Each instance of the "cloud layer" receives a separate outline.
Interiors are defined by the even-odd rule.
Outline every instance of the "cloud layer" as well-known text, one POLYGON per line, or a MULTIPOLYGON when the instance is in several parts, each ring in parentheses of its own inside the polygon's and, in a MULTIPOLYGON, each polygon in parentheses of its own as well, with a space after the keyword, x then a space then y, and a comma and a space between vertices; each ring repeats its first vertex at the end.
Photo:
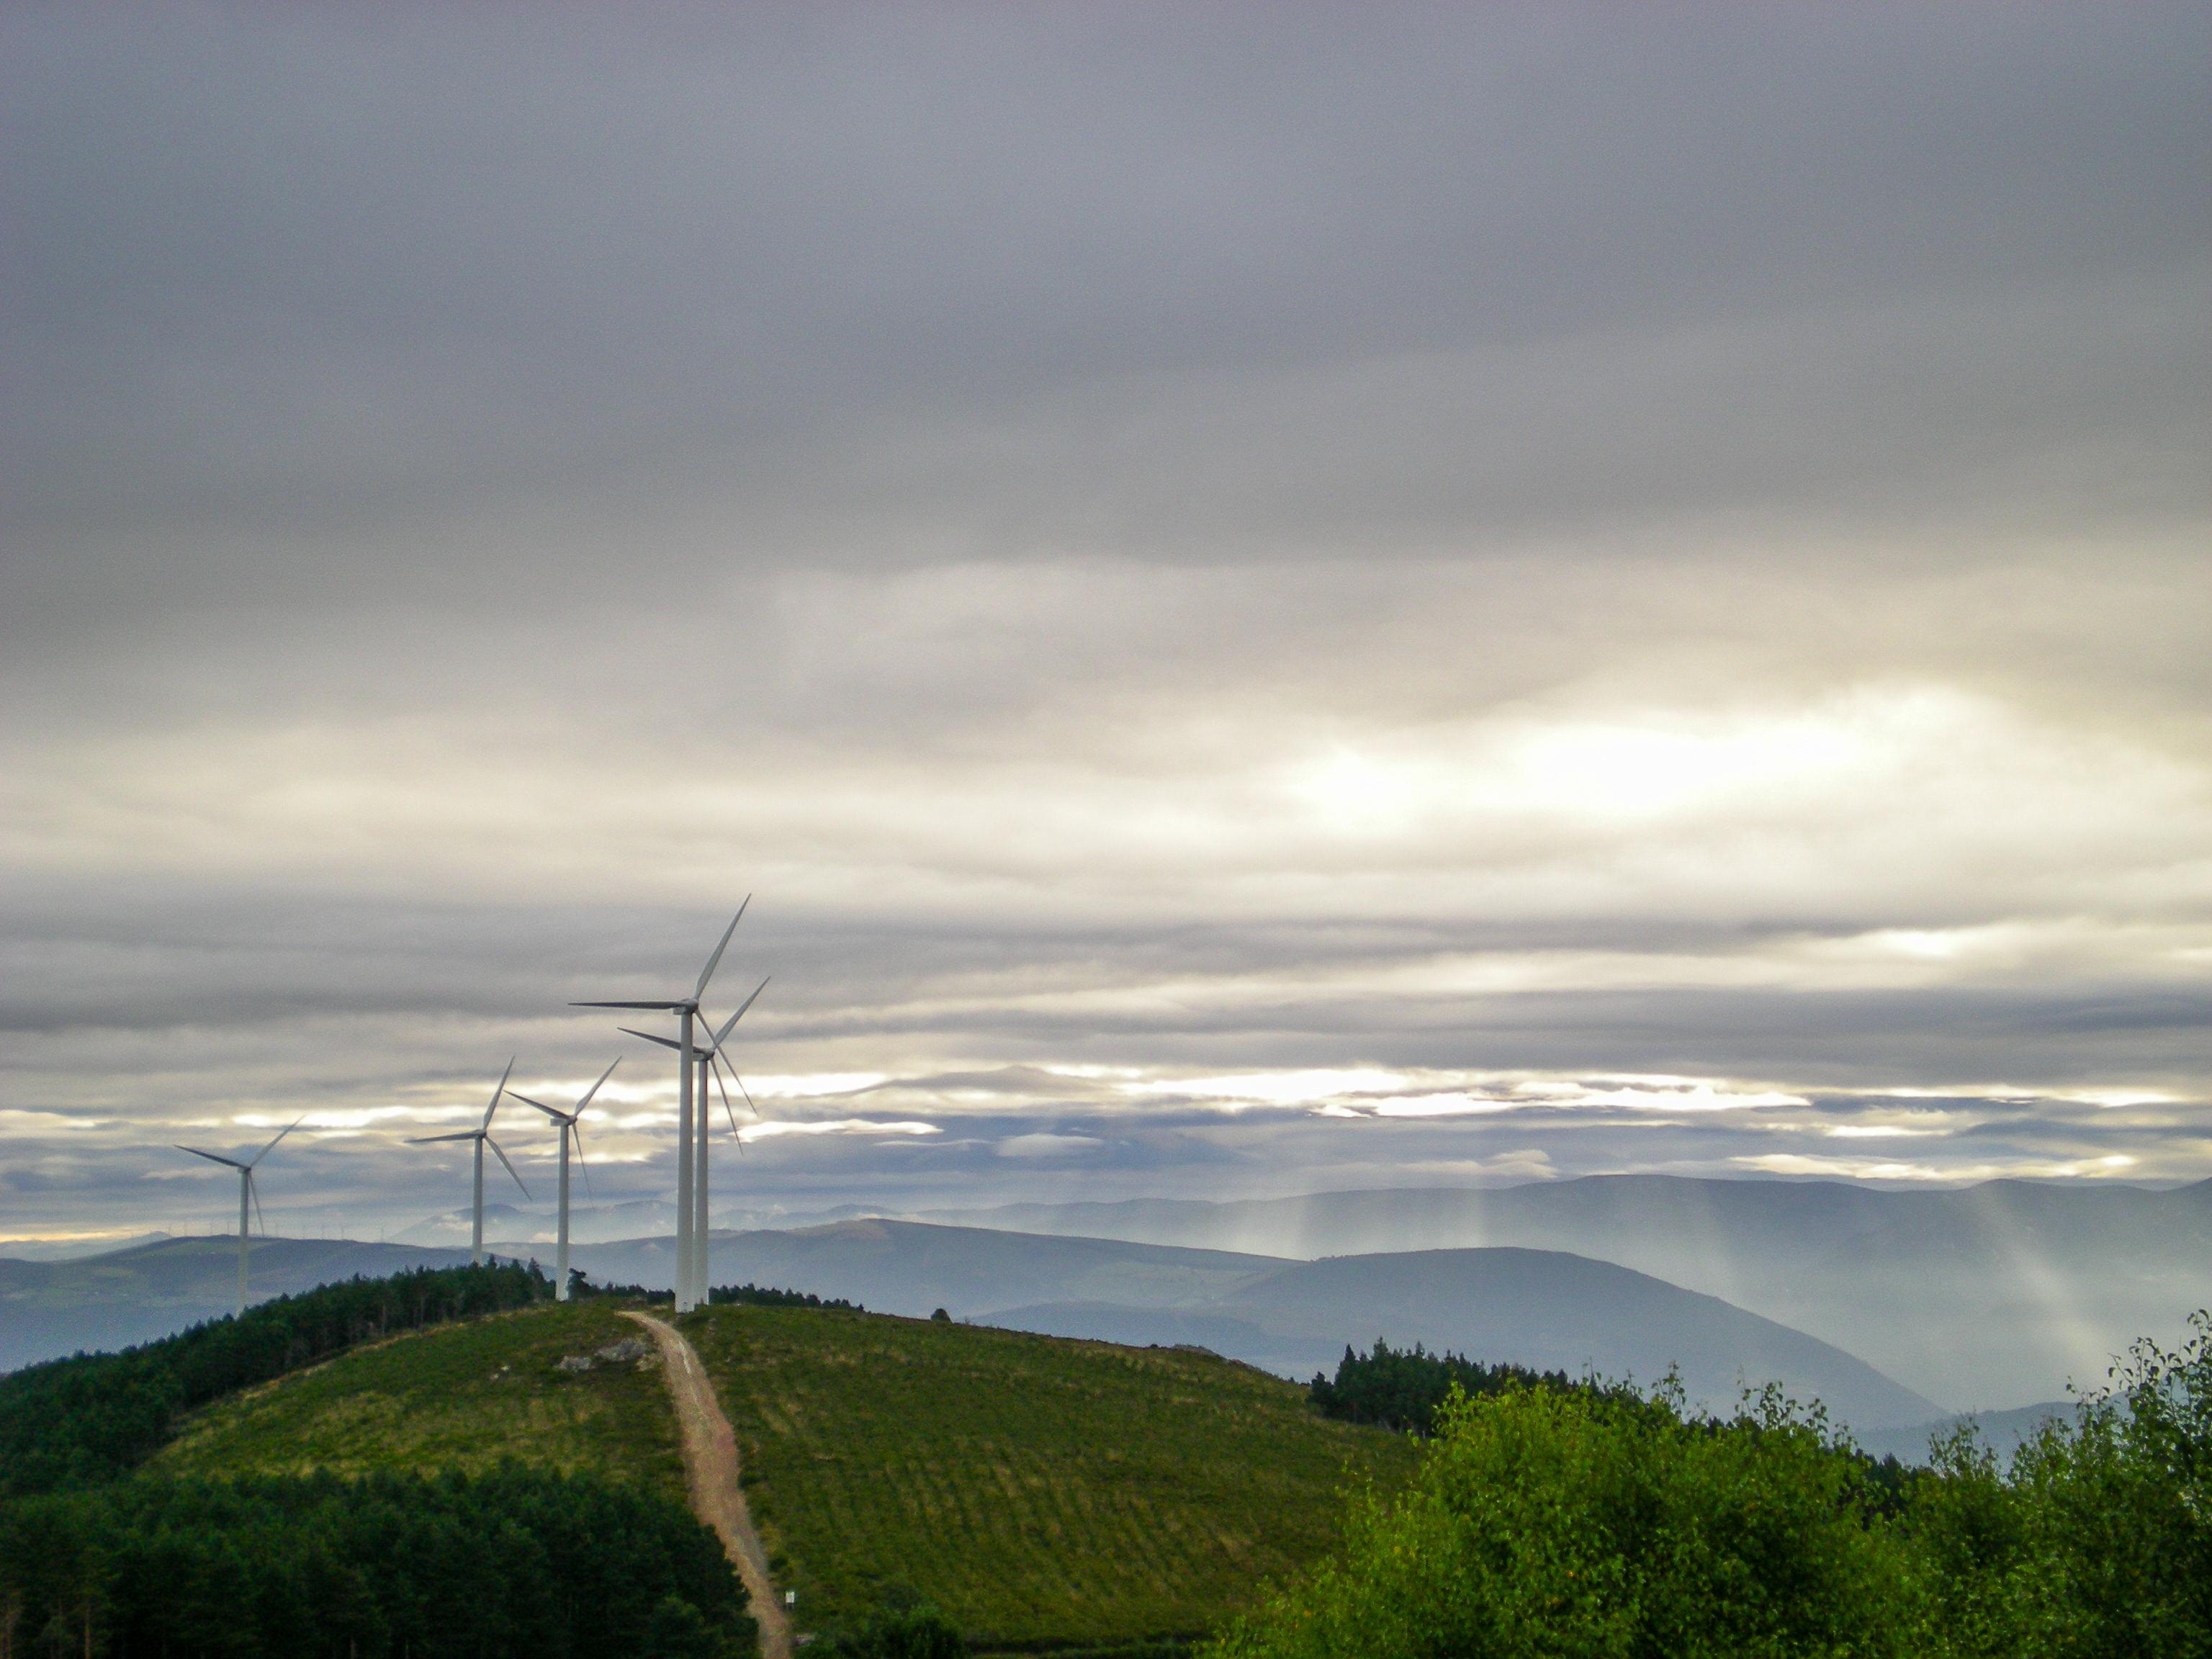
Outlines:
MULTIPOLYGON (((462 1194, 458 1161, 401 1139, 475 1111, 509 1052, 534 1092, 585 1082, 627 1041, 568 1000, 683 987, 738 896, 758 894, 729 974, 775 976, 744 1030, 757 1104, 731 1202, 784 1207, 1528 1179, 1616 1168, 1878 1179, 2197 1179, 2211 1173, 2212 781, 2206 639, 2212 264, 2202 9, 1482 15, 1217 7, 629 11, 10 15, 0 122, 9 285, 0 502, 0 1234, 216 1224, 221 1183, 162 1146, 307 1117, 270 1211, 374 1231, 462 1194)), ((668 1185, 668 1084, 634 1044, 592 1148, 617 1198, 668 1185)), ((551 1148, 515 1127, 526 1174, 551 1148)))

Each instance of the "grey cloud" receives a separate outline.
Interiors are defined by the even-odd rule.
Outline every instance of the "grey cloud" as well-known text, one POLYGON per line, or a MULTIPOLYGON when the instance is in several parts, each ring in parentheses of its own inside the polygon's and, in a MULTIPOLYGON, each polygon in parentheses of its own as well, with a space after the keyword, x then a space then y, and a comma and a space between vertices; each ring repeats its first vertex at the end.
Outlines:
MULTIPOLYGON (((894 548, 945 495, 990 488, 984 524, 957 508, 948 530, 980 552, 1109 519, 1119 538, 1224 544, 1299 520, 1319 497, 1346 528, 1426 509, 1430 532, 1497 519, 1820 496, 1856 472, 2028 471, 2110 433, 2173 445, 2151 489, 2185 489, 2205 264, 2201 14, 2188 7, 2091 21, 2060 9, 1626 21, 1407 10, 1394 17, 1218 8, 1202 13, 938 10, 893 19, 664 11, 623 19, 296 14, 280 27, 214 12, 137 20, 18 15, 9 169, 20 246, 15 355, 37 371, 12 422, 33 546, 74 547, 82 524, 281 525, 284 551, 201 550, 190 568, 243 557, 251 586, 284 588, 326 526, 604 488, 632 515, 674 480, 732 479, 739 542, 794 534, 817 556, 894 548), (1047 474, 1091 463, 1129 499, 1090 503, 1098 476, 1025 503, 1038 399, 1066 399, 1047 474), (1899 441, 1893 416, 1906 405, 1955 434, 1933 450, 1899 441), (1383 453, 1331 468, 1351 421, 1383 453), (1181 474, 1163 466, 1207 422, 1221 429, 1181 474)), ((441 538, 382 535, 377 562, 450 581, 417 550, 441 538)), ((572 580, 590 561, 539 550, 572 580)), ((363 588, 342 566, 312 579, 363 588)))
MULTIPOLYGON (((1022 1195, 1022 1182, 1207 1192, 1661 1168, 1741 1173, 1772 1157, 2038 1170, 2127 1154, 2158 1180, 2205 1169, 2206 522, 2212 270, 2203 8, 1726 9, 1675 15, 1218 7, 571 11, 15 12, 0 26, 0 213, 9 227, 0 470, 0 1144, 25 1225, 137 1213, 163 1139, 309 1104, 361 1127, 291 1149, 287 1199, 410 1220, 436 1159, 391 1146, 408 1114, 476 1097, 510 1051, 546 1077, 592 1073, 623 1040, 568 1000, 683 985, 738 893, 762 890, 728 974, 777 975, 745 1032, 749 1068, 886 1081, 773 1109, 932 1121, 940 1136, 763 1139, 744 1169, 775 1202, 1022 1195), (1807 1106, 1711 1115, 1521 1104, 1493 1117, 1374 1120, 1128 1097, 1070 1065, 1170 1072, 1363 1066, 1755 1079, 1807 1106), (1859 1140, 1912 1086, 1942 1134, 1859 1140), (2113 1110, 2062 1097, 2097 1087, 2173 1096, 2113 1110), (1096 1147, 1066 1161, 1000 1157, 1019 1139, 1096 1147)), ((604 1176, 617 1193, 657 1193, 667 1136, 641 1056, 604 1176)))

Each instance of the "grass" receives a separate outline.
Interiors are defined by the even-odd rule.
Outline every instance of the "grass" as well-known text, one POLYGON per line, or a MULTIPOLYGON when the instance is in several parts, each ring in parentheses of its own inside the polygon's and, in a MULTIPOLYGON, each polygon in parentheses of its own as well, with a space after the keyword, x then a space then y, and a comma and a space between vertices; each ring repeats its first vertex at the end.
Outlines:
POLYGON ((1207 1354, 1073 1341, 983 1328, 825 1310, 722 1306, 682 1322, 715 1382, 738 1440, 749 1499, 781 1583, 797 1589, 801 1628, 830 1629, 908 1595, 936 1606, 985 1650, 1103 1645, 1206 1632, 1251 1601, 1267 1579, 1289 1573, 1334 1546, 1345 1485, 1368 1478, 1391 1486, 1410 1475, 1414 1454, 1401 1438, 1318 1418, 1297 1386, 1207 1354))
POLYGON ((587 1302, 540 1307, 407 1334, 225 1399, 192 1415, 178 1437, 150 1465, 156 1473, 214 1474, 486 1469, 509 1457, 533 1466, 629 1481, 683 1500, 684 1478, 673 1417, 658 1364, 599 1366, 580 1374, 560 1371, 558 1359, 645 1334, 602 1304, 587 1302))

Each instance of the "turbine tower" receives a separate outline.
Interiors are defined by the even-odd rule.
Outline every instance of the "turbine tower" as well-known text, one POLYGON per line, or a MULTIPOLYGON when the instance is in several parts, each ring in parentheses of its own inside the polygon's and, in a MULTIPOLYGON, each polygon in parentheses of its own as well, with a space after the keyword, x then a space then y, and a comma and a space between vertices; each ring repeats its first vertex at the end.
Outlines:
POLYGON ((237 1312, 241 1317, 246 1309, 248 1291, 249 1206, 258 1212, 259 1206, 255 1181, 255 1168, 278 1143, 304 1120, 300 1118, 283 1130, 251 1158, 243 1162, 179 1144, 178 1149, 238 1170, 240 1176, 237 1312))
POLYGON ((520 1093, 510 1091, 516 1099, 544 1113, 560 1127, 561 1138, 557 1210, 556 1300, 569 1300, 570 1187, 569 1162, 572 1140, 579 1165, 583 1162, 579 1118, 620 1061, 617 1056, 571 1109, 565 1113, 520 1093))
MULTIPOLYGON (((675 1304, 678 1313, 689 1312, 704 1295, 693 1288, 705 1277, 695 1258, 704 1254, 696 1224, 695 1183, 695 1097, 692 1060, 699 1004, 750 898, 748 895, 707 962, 690 997, 653 1000, 576 1002, 570 1006, 674 1012, 678 1018, 678 1036, 672 1045, 678 1054, 678 1151, 675 1304)), ((706 1103, 701 1098, 696 1103, 702 1115, 706 1103)))
POLYGON ((531 1195, 502 1150, 490 1139, 489 1131, 493 1118, 502 1097, 515 1060, 511 1058, 495 1088, 481 1124, 475 1129, 427 1137, 410 1138, 408 1144, 427 1144, 466 1140, 473 1142, 473 1190, 471 1264, 480 1266, 483 1259, 484 1194, 483 1151, 488 1145, 527 1200, 531 1195))
MULTIPOLYGON (((709 1146, 710 1102, 708 1089, 710 1067, 721 1068, 720 1054, 723 1043, 769 981, 766 978, 725 1023, 690 1049, 690 1059, 696 1070, 696 1118, 693 1147, 694 1178, 692 1183, 691 1228, 696 1244, 692 1255, 693 1278, 690 1293, 694 1305, 708 1299, 710 1276, 709 1146)), ((626 1033, 680 1052, 680 1042, 623 1026, 626 1033)), ((730 1106, 726 1085, 721 1088, 733 1135, 737 1133, 733 1109, 730 1106)))

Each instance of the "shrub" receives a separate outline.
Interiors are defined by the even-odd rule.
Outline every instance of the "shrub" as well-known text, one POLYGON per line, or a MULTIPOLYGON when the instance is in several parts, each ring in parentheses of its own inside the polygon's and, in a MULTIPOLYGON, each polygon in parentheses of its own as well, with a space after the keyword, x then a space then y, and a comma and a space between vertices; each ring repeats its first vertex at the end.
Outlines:
POLYGON ((1358 1503, 1342 1555, 1240 1623, 1212 1650, 1218 1659, 1376 1659, 1449 1655, 1459 1659, 1561 1659, 1565 1656, 1874 1656, 1901 1651, 1894 1543, 1869 1523, 1863 1461, 1829 1445, 1824 1421, 1769 1391, 1729 1424, 1684 1422, 1674 1400, 1628 1401, 1589 1390, 1515 1385, 1480 1399, 1455 1393, 1437 1417, 1437 1437, 1410 1492, 1395 1503, 1358 1503))

